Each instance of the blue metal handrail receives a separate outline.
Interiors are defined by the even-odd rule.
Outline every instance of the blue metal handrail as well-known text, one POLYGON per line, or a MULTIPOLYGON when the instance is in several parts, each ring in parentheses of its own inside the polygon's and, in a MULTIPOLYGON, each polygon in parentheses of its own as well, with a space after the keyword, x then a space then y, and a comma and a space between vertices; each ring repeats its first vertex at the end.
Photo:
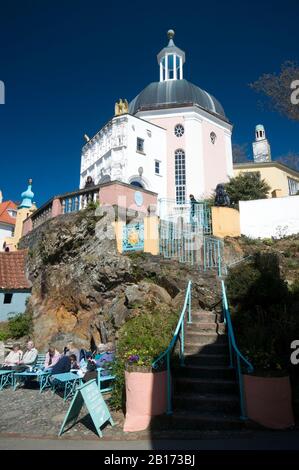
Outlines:
POLYGON ((247 419, 245 407, 244 393, 243 382, 243 378, 241 368, 241 359, 247 367, 248 374, 254 372, 254 368, 250 362, 242 355, 237 346, 236 342, 229 309, 224 281, 221 281, 222 287, 222 298, 224 315, 224 319, 227 329, 229 345, 230 365, 231 369, 235 367, 234 360, 236 361, 237 376, 238 380, 240 399, 241 415, 241 419, 247 419))
POLYGON ((188 324, 192 323, 191 302, 191 291, 192 283, 190 279, 187 287, 184 304, 180 317, 178 321, 177 326, 169 345, 165 351, 152 363, 152 368, 157 368, 160 362, 166 357, 167 375, 167 414, 172 414, 172 395, 171 380, 170 361, 170 357, 173 349, 180 334, 180 360, 181 366, 184 366, 184 324, 185 316, 188 306, 188 324))

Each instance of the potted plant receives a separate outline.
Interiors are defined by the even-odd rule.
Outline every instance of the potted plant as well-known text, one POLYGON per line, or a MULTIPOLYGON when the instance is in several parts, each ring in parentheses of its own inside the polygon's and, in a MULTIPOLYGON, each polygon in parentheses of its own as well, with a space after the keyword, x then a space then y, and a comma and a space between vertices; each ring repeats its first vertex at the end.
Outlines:
POLYGON ((143 349, 138 350, 134 349, 126 353, 125 379, 126 401, 126 414, 124 428, 125 432, 132 432, 146 429, 149 425, 153 416, 165 414, 167 406, 167 375, 165 370, 152 370, 153 355, 150 351, 143 349))
POLYGON ((294 419, 292 405, 292 393, 290 381, 290 345, 298 330, 298 319, 294 302, 294 297, 287 284, 281 276, 279 260, 275 253, 256 253, 251 262, 230 270, 227 280, 228 296, 231 305, 232 319, 239 348, 255 368, 253 374, 243 373, 244 393, 248 418, 266 427, 274 429, 284 429, 294 425, 294 419))
POLYGON ((111 404, 116 410, 125 405, 125 418, 124 431, 139 431, 147 428, 150 423, 152 417, 166 412, 167 398, 167 374, 163 362, 159 369, 153 369, 152 364, 169 345, 178 320, 178 313, 170 307, 164 304, 156 305, 152 303, 148 303, 140 308, 120 329, 114 371, 116 378, 114 391, 112 397, 111 404))
POLYGON ((294 423, 294 417, 292 407, 292 394, 288 366, 288 360, 283 353, 279 353, 277 341, 279 334, 272 329, 271 331, 263 330, 258 330, 259 324, 257 327, 248 332, 247 341, 251 340, 251 344, 245 351, 247 358, 249 358, 254 367, 254 374, 244 374, 243 379, 245 400, 248 418, 268 428, 275 429, 283 429, 291 427, 294 423), (264 335, 264 343, 259 342, 264 335))

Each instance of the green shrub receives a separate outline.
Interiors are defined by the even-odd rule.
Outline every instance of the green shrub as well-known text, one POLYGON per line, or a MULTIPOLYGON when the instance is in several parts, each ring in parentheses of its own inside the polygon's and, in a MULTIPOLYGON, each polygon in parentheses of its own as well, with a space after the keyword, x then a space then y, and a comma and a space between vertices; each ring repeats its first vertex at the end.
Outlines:
POLYGON ((178 319, 178 313, 169 307, 163 305, 159 306, 149 303, 143 306, 138 316, 127 321, 125 325, 119 330, 119 339, 116 358, 113 369, 113 372, 116 377, 113 393, 109 403, 115 409, 120 409, 123 405, 125 376, 124 376, 125 370, 136 370, 151 371, 153 361, 168 347, 174 332, 178 319))
POLYGON ((33 326, 32 317, 30 314, 26 313, 20 313, 9 318, 8 325, 8 333, 9 337, 17 339, 24 336, 30 335, 32 332, 33 326))
POLYGON ((230 270, 227 281, 228 298, 231 304, 232 318, 237 340, 241 351, 247 356, 257 370, 270 371, 281 371, 289 368, 290 344, 298 335, 299 327, 298 303, 299 297, 299 285, 293 284, 290 290, 281 275, 277 256, 272 253, 257 253, 250 263, 239 265, 230 270))

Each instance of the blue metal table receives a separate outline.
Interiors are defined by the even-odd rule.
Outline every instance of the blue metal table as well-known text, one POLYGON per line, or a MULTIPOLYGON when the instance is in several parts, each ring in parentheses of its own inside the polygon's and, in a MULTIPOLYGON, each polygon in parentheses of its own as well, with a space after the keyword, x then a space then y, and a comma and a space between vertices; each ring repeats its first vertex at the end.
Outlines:
POLYGON ((5 386, 9 386, 9 385, 13 386, 14 382, 14 370, 0 370, 0 390, 2 390, 5 386))
POLYGON ((75 390, 76 385, 80 385, 81 383, 81 379, 77 374, 70 372, 67 373, 57 374, 51 376, 52 382, 52 387, 53 395, 59 386, 64 386, 64 401, 65 401, 72 396, 75 390))
POLYGON ((51 382, 50 381, 51 372, 50 371, 46 371, 38 370, 39 371, 35 371, 31 372, 27 371, 17 373, 14 373, 13 378, 13 386, 14 390, 16 390, 17 382, 16 378, 20 377, 21 379, 25 379, 31 377, 36 377, 39 383, 40 387, 40 393, 46 388, 48 388, 52 386, 51 382))

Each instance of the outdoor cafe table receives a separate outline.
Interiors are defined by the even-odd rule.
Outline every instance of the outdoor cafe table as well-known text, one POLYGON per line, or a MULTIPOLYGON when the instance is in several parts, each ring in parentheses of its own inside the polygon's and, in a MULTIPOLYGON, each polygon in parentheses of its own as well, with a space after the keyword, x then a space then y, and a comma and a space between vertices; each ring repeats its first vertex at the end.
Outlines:
POLYGON ((81 379, 77 374, 70 372, 66 373, 56 374, 51 376, 52 382, 52 390, 54 394, 56 390, 59 386, 64 385, 64 401, 73 395, 75 388, 76 385, 80 385, 81 381, 81 379))
POLYGON ((39 370, 35 371, 31 371, 33 372, 26 371, 17 373, 16 371, 13 375, 13 387, 15 391, 17 385, 17 381, 16 378, 19 377, 23 378, 36 377, 39 382, 40 386, 40 394, 46 387, 51 387, 51 383, 49 379, 51 375, 51 371, 46 371, 39 370))

